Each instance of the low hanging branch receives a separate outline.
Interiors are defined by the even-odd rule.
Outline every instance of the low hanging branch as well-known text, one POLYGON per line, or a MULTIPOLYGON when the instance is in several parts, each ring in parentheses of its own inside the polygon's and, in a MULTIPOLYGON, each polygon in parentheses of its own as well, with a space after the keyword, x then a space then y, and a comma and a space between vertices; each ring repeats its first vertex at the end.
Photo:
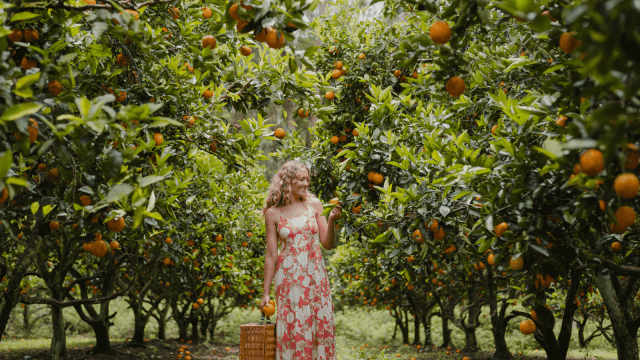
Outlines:
MULTIPOLYGON (((53 1, 49 3, 41 5, 35 5, 31 4, 26 6, 21 6, 7 9, 7 12, 12 13, 16 13, 28 11, 33 11, 53 9, 61 9, 69 11, 75 11, 98 10, 102 9, 109 10, 117 8, 111 4, 99 4, 91 5, 73 6, 63 3, 63 1, 53 1)), ((123 8, 128 9, 136 10, 146 6, 172 2, 175 0, 150 0, 139 4, 133 5, 128 1, 112 1, 112 3, 116 3, 123 8)))

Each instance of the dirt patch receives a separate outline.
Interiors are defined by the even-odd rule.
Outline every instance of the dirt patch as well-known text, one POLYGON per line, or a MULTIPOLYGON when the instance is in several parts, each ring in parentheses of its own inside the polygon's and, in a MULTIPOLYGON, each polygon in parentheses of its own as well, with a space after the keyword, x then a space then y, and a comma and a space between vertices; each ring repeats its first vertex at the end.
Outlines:
MULTIPOLYGON (((114 360, 167 359, 176 359, 179 354, 183 355, 182 359, 184 360, 185 354, 178 351, 182 345, 186 345, 192 360, 211 359, 237 359, 239 352, 239 344, 212 343, 201 341, 195 341, 190 344, 186 341, 182 342, 178 340, 156 341, 152 341, 145 343, 146 347, 132 347, 125 345, 120 348, 120 344, 112 344, 117 353, 114 357, 103 354, 91 355, 91 347, 87 346, 76 349, 69 349, 68 354, 69 360, 114 360)), ((19 352, 4 353, 0 357, 7 360, 25 360, 25 356, 30 356, 30 360, 43 360, 49 358, 49 350, 36 350, 32 351, 24 350, 19 352)))

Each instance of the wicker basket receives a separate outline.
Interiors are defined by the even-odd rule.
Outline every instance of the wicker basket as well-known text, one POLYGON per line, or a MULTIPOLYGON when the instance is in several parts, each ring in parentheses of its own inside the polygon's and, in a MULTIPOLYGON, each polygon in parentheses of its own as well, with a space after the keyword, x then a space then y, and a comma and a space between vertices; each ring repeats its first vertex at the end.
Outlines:
POLYGON ((241 334, 240 341, 239 360, 276 360, 276 325, 270 321, 269 316, 265 325, 264 320, 266 315, 261 311, 260 323, 252 323, 241 325, 241 334))

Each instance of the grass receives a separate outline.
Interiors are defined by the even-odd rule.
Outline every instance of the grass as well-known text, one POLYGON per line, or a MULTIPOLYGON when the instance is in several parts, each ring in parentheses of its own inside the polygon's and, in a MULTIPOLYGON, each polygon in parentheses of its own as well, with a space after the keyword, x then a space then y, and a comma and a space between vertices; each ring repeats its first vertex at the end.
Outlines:
MULTIPOLYGON (((399 328, 395 339, 392 339, 395 321, 387 311, 370 311, 346 308, 335 313, 337 354, 340 360, 371 359, 396 359, 425 358, 428 349, 405 345, 399 328)), ((51 335, 48 324, 50 320, 48 316, 44 316, 26 333, 22 327, 22 309, 18 308, 12 316, 12 320, 0 345, 0 353, 49 348, 51 335)), ((236 309, 226 318, 219 322, 213 343, 239 344, 240 324, 258 322, 260 317, 258 311, 236 309)), ((126 303, 122 299, 111 302, 110 310, 117 313, 110 332, 113 345, 117 346, 133 335, 133 319, 126 303)), ((79 318, 72 307, 64 310, 65 321, 72 323, 67 333, 67 344, 69 348, 88 346, 94 344, 93 331, 79 318)), ((592 359, 616 359, 615 349, 601 337, 594 340, 587 349, 581 350, 578 345, 577 329, 574 329, 570 349, 570 356, 592 359)), ((507 335, 507 342, 511 351, 517 354, 544 356, 544 352, 539 346, 532 336, 524 336, 517 329, 519 321, 511 320, 507 335)), ((492 351, 493 342, 487 307, 481 317, 482 325, 477 331, 478 342, 482 351, 492 351)), ((452 353, 464 346, 464 336, 462 332, 450 324, 452 331, 452 353)), ((435 316, 432 322, 432 341, 439 346, 442 342, 441 320, 435 316)), ((146 338, 156 339, 157 323, 152 318, 147 327, 146 338)), ((178 330, 174 322, 170 321, 167 327, 167 338, 177 338, 178 330)), ((463 353, 452 356, 429 353, 429 359, 462 359, 463 353)), ((40 314, 46 314, 47 307, 30 306, 33 318, 40 314)), ((413 323, 410 322, 409 341, 413 342, 413 323)), ((559 330, 560 321, 556 321, 556 334, 559 330)), ((517 305, 516 310, 526 310, 517 305)))

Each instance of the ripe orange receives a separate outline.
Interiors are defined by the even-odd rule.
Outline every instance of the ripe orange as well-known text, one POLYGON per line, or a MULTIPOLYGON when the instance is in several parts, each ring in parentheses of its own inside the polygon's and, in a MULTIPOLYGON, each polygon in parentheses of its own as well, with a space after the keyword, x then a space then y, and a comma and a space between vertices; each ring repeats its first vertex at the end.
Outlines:
POLYGON ((179 19, 180 10, 178 8, 174 7, 173 7, 169 9, 168 10, 174 21, 175 20, 179 19))
POLYGON ((508 225, 506 222, 502 222, 494 227, 494 231, 498 237, 501 237, 508 229, 508 225))
POLYGON ((79 197, 80 203, 81 201, 82 206, 87 206, 92 205, 92 201, 90 197, 86 195, 83 195, 79 197))
POLYGON ((119 91, 119 93, 117 97, 116 96, 116 101, 118 102, 122 102, 126 99, 127 95, 127 93, 122 91, 119 91))
POLYGON ((6 187, 4 188, 3 188, 1 193, 0 194, 0 204, 4 204, 7 201, 8 197, 8 191, 6 187))
POLYGON ((248 21, 238 21, 236 25, 236 28, 238 32, 242 32, 243 28, 250 22, 248 21))
POLYGON ((335 69, 333 70, 332 71, 332 75, 331 75, 333 79, 338 79, 342 74, 340 70, 335 69))
POLYGON ((123 217, 119 217, 109 220, 107 223, 108 230, 115 233, 121 232, 124 229, 125 225, 125 221, 123 217))
POLYGON ((596 149, 589 149, 581 155, 579 160, 582 170, 586 175, 591 176, 597 176, 600 172, 604 170, 604 160, 602 152, 596 149))
POLYGON ((561 116, 563 117, 559 117, 556 121, 556 124, 561 127, 564 128, 566 128, 566 122, 568 119, 569 118, 565 116, 561 116))
POLYGON ((25 30, 24 31, 24 38, 26 42, 31 42, 39 40, 39 35, 37 30, 35 29, 27 29, 25 30))
POLYGON ((624 165, 626 170, 632 170, 638 167, 640 160, 640 151, 636 145, 632 143, 628 143, 624 151, 626 153, 627 159, 624 165))
POLYGON ((248 55, 252 54, 252 49, 249 47, 245 45, 243 45, 240 49, 240 53, 244 56, 250 56, 248 55))
POLYGON ((212 98, 213 94, 213 92, 211 90, 207 89, 203 92, 203 96, 205 99, 209 99, 212 98))
POLYGON ((341 70, 343 67, 343 63, 340 61, 336 61, 334 64, 334 68, 338 70, 341 70))
POLYGON ((338 144, 339 140, 338 136, 332 136, 330 141, 331 141, 332 144, 338 144))
POLYGON ((110 249, 115 251, 116 250, 119 248, 119 243, 116 241, 111 241, 109 245, 110 249))
POLYGON ((445 44, 450 40, 451 36, 451 29, 448 23, 444 21, 435 21, 430 28, 430 34, 431 40, 438 44, 445 44))
POLYGON ((163 264, 166 266, 170 265, 171 263, 171 259, 169 257, 165 257, 163 260, 163 264))
POLYGON ((442 227, 441 227, 435 231, 434 232, 434 237, 435 239, 440 241, 444 239, 446 235, 446 233, 442 227))
POLYGON ((215 240, 216 242, 220 242, 224 239, 223 238, 221 234, 217 234, 219 235, 216 235, 215 240))
POLYGON ((29 70, 27 69, 33 68, 37 66, 37 64, 36 60, 29 58, 28 59, 25 55, 21 61, 21 68, 24 70, 29 70))
POLYGON ((520 331, 525 335, 529 335, 535 332, 536 328, 536 327, 533 321, 528 319, 522 321, 519 326, 520 331))
POLYGON ((202 9, 203 13, 203 15, 202 13, 203 18, 207 19, 211 17, 212 15, 212 10, 208 7, 203 7, 202 9))
POLYGON ((94 242, 90 250, 93 255, 100 258, 107 254, 107 245, 103 240, 99 240, 99 241, 94 242))
POLYGON ((465 89, 465 83, 463 79, 457 76, 453 76, 446 81, 445 88, 449 95, 453 97, 458 97, 464 93, 465 89))
POLYGON ((497 136, 496 132, 494 131, 496 131, 498 127, 497 123, 496 125, 493 125, 493 127, 491 129, 492 134, 497 136))
POLYGON ((496 264, 494 262, 494 254, 491 253, 487 258, 487 261, 490 266, 496 266, 496 264))
POLYGON ((215 142, 211 142, 210 147, 211 151, 215 153, 217 152, 217 144, 215 142))
POLYGON ((425 240, 421 233, 419 229, 416 229, 413 233, 413 239, 418 243, 423 243, 425 240))
POLYGON ((614 182, 614 189, 616 193, 620 196, 624 198, 630 199, 636 197, 640 189, 640 182, 638 178, 635 174, 631 173, 624 173, 617 176, 614 182))
POLYGON ((267 36, 271 28, 269 27, 265 28, 261 28, 263 29, 256 35, 255 36, 256 41, 261 42, 266 42, 267 40, 267 36))
POLYGON ((239 16, 237 12, 238 10, 238 5, 237 3, 233 3, 229 9, 229 14, 232 19, 236 21, 240 21, 242 20, 239 16))
POLYGON ((568 54, 572 53, 575 49, 577 47, 580 45, 581 41, 576 39, 573 37, 573 33, 569 32, 565 32, 560 36, 559 41, 559 45, 562 51, 568 54))
POLYGON ((616 241, 611 244, 611 247, 612 251, 616 252, 620 252, 622 251, 622 247, 621 243, 616 241))
POLYGON ((355 128, 352 132, 353 136, 357 136, 359 135, 359 131, 356 129, 355 128))
POLYGON ((47 180, 49 180, 55 183, 57 183, 57 182, 59 178, 59 172, 57 168, 53 168, 48 171, 46 176, 47 180))
POLYGON ((51 221, 49 224, 51 230, 55 231, 59 229, 60 225, 60 223, 56 221, 51 221))
POLYGON ((286 131, 284 129, 280 128, 279 128, 275 130, 274 135, 275 137, 279 139, 283 139, 286 135, 286 131))
POLYGON ((343 134, 339 135, 339 141, 341 142, 345 142, 347 139, 346 135, 341 135, 343 134))
POLYGON ((298 111, 298 116, 301 118, 306 118, 309 114, 309 110, 306 110, 306 113, 304 109, 300 108, 298 111))
POLYGON ((128 66, 129 62, 128 63, 128 58, 123 53, 119 53, 116 57, 116 62, 119 66, 124 67, 128 66))
POLYGON ((636 214, 633 208, 626 206, 621 206, 614 213, 619 225, 620 226, 626 228, 634 224, 636 220, 636 214))
POLYGON ((23 37, 23 33, 20 29, 16 28, 15 28, 10 32, 8 37, 11 42, 17 42, 22 41, 23 37))
POLYGON ((160 133, 156 132, 155 134, 154 132, 154 137, 155 145, 158 146, 162 144, 163 142, 163 135, 160 133))
POLYGON ((197 310, 199 307, 199 305, 196 301, 192 306, 194 310, 197 310))
POLYGON ((217 42, 216 38, 212 35, 207 35, 202 38, 202 44, 203 48, 208 48, 212 50, 216 47, 217 43, 217 42))
POLYGON ((267 304, 263 309, 263 313, 264 311, 265 316, 272 316, 275 312, 275 306, 272 304, 267 304))
POLYGON ((63 87, 61 83, 59 81, 55 80, 51 81, 50 81, 47 86, 49 91, 53 96, 57 96, 58 95, 63 91, 63 87))
POLYGON ((511 258, 510 261, 509 266, 514 270, 518 270, 522 269, 523 265, 524 265, 524 261, 522 257, 519 257, 516 259, 511 258))
POLYGON ((603 200, 599 200, 599 205, 600 209, 604 212, 606 208, 606 202, 603 200))
POLYGON ((325 98, 330 101, 334 99, 335 97, 335 95, 333 91, 328 91, 327 93, 326 91, 325 98))
POLYGON ((359 56, 359 60, 360 58, 361 60, 365 58, 365 54, 363 53, 362 52, 359 56))
POLYGON ((284 44, 284 37, 283 33, 276 30, 277 29, 269 28, 269 30, 267 33, 266 42, 269 47, 275 49, 280 49, 284 44))

